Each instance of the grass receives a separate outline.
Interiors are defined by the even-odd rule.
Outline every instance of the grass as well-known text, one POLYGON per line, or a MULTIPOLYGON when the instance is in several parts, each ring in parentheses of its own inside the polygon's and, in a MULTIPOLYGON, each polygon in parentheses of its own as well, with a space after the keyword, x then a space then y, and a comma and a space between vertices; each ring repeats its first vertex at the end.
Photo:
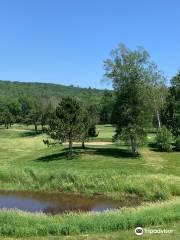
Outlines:
MULTIPOLYGON (((142 200, 155 202, 150 206, 142 206, 137 209, 127 209, 122 212, 112 212, 100 214, 77 214, 58 216, 48 216, 37 214, 31 214, 14 211, 0 211, 0 233, 4 236, 40 236, 66 234, 97 233, 92 235, 92 239, 101 239, 101 235, 95 235, 101 232, 107 232, 107 236, 117 236, 116 231, 122 230, 125 235, 130 236, 131 230, 136 226, 143 223, 147 226, 158 225, 163 226, 168 223, 175 224, 179 219, 180 206, 178 202, 180 194, 180 156, 179 152, 165 153, 156 151, 150 147, 144 147, 139 150, 141 154, 137 159, 132 158, 127 147, 123 145, 114 144, 102 146, 92 146, 88 145, 84 151, 79 146, 75 146, 76 157, 72 160, 66 159, 66 146, 58 146, 47 148, 42 141, 46 136, 40 133, 36 134, 30 127, 20 126, 15 125, 12 129, 7 130, 0 128, 0 188, 16 190, 21 189, 28 190, 58 191, 88 194, 100 193, 118 199, 128 196, 138 196, 142 200), (165 200, 162 204, 153 201, 165 200), (114 233, 109 235, 108 231, 113 231, 114 233)), ((98 137, 92 141, 103 141, 110 142, 114 133, 113 127, 109 125, 97 126, 99 133, 98 137)), ((149 140, 150 143, 154 141, 151 133, 149 140)), ((71 238, 76 239, 76 236, 71 238)))
MULTIPOLYGON (((76 146, 76 157, 72 160, 67 160, 66 155, 66 146, 59 146, 47 148, 43 143, 42 139, 47 137, 43 134, 34 134, 34 131, 16 128, 8 130, 0 129, 0 160, 1 164, 0 173, 0 187, 6 189, 21 189, 42 190, 53 191, 78 192, 87 194, 100 193, 118 198, 119 197, 126 194, 136 194, 146 200, 167 199, 171 196, 180 196, 179 157, 179 152, 167 153, 159 153, 147 148, 140 149, 142 154, 139 158, 133 159, 128 149, 124 146, 119 146, 114 144, 105 146, 88 146, 85 151, 76 146)), ((112 130, 109 134, 109 139, 112 138, 112 130)), ((101 126, 108 129, 113 127, 107 126, 101 126)))
POLYGON ((8 211, 4 210, 0 212, 0 235, 19 237, 37 236, 66 235, 96 233, 96 232, 101 233, 122 230, 129 230, 134 229, 138 226, 145 227, 150 226, 154 226, 171 223, 175 222, 180 220, 180 203, 178 198, 173 200, 162 203, 151 204, 139 207, 135 209, 133 208, 122 209, 121 211, 110 211, 103 213, 98 213, 94 214, 90 213, 72 213, 56 216, 48 216, 44 214, 32 214, 19 211, 8 211))
MULTIPOLYGON (((108 233, 100 233, 96 234, 92 233, 88 234, 73 235, 67 236, 51 236, 45 237, 47 236, 41 237, 30 237, 16 238, 6 237, 0 238, 0 239, 7 240, 16 240, 14 239, 23 240, 135 240, 139 239, 144 240, 170 240, 168 239, 175 240, 179 240, 180 236, 179 230, 180 228, 180 222, 176 222, 178 223, 164 224, 163 228, 173 230, 173 234, 144 234, 144 235, 140 237, 135 235, 134 230, 135 229, 127 230, 121 231, 123 230, 121 230, 108 233)), ((162 225, 157 225, 146 229, 160 229, 162 225)))
POLYGON ((92 140, 94 141, 105 141, 110 142, 112 141, 112 137, 115 133, 115 130, 113 126, 109 124, 105 124, 107 125, 97 125, 96 128, 97 133, 99 133, 97 137, 92 140))

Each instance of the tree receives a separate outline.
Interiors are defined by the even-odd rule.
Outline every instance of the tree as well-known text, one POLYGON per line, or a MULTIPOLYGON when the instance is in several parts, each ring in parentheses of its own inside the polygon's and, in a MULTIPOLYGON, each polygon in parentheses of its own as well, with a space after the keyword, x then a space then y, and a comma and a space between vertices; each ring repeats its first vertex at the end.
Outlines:
POLYGON ((18 122, 20 117, 21 113, 20 103, 16 100, 11 101, 13 100, 11 100, 7 105, 7 107, 9 111, 13 116, 15 121, 18 122))
POLYGON ((22 114, 22 116, 23 118, 30 113, 31 109, 31 102, 29 98, 25 96, 21 96, 19 99, 20 106, 22 114))
POLYGON ((114 90, 116 95, 114 108, 113 112, 115 125, 116 125, 116 134, 114 138, 116 140, 120 138, 126 138, 126 142, 129 142, 132 150, 132 153, 135 157, 137 154, 137 146, 145 140, 146 134, 145 128, 152 122, 152 102, 149 93, 149 89, 153 86, 155 81, 157 81, 157 72, 156 65, 149 61, 149 55, 143 48, 139 48, 134 51, 127 49, 123 44, 119 48, 112 51, 111 57, 104 62, 105 70, 106 71, 105 75, 107 78, 112 80, 114 90))
POLYGON ((25 120, 27 124, 32 124, 34 125, 34 129, 37 133, 38 127, 38 125, 40 121, 41 105, 41 103, 39 99, 34 100, 31 104, 33 105, 31 105, 31 109, 26 118, 26 120, 25 120))
POLYGON ((172 131, 172 132, 176 137, 180 135, 180 70, 175 77, 173 77, 171 81, 171 85, 169 89, 169 94, 167 98, 166 104, 164 109, 163 112, 162 120, 164 125, 166 125, 166 127, 172 131))
POLYGON ((163 81, 159 83, 155 83, 155 85, 153 85, 149 92, 150 98, 151 99, 153 104, 152 107, 153 107, 155 123, 159 124, 158 125, 159 130, 160 129, 162 124, 162 117, 161 115, 163 110, 166 103, 166 101, 168 94, 168 90, 164 83, 164 81, 163 81))
POLYGON ((13 115, 8 111, 10 110, 6 109, 2 112, 0 122, 5 125, 5 128, 8 129, 12 124, 14 120, 13 115))
POLYGON ((82 109, 82 113, 81 111, 82 117, 82 128, 83 126, 81 138, 82 143, 82 147, 84 150, 85 146, 85 141, 87 140, 88 136, 88 132, 90 127, 91 121, 90 121, 88 109, 84 106, 82 109))
POLYGON ((173 136, 171 132, 164 126, 161 127, 163 128, 158 129, 156 137, 156 144, 159 150, 161 151, 165 151, 169 152, 172 151, 173 146, 172 145, 173 140, 173 136))
POLYGON ((105 90, 103 93, 103 94, 100 105, 101 105, 100 114, 100 123, 103 124, 107 124, 111 123, 112 119, 112 112, 114 103, 114 99, 113 92, 111 91, 105 90))
POLYGON ((53 113, 53 109, 54 110, 51 102, 50 99, 44 97, 40 99, 39 102, 40 106, 39 113, 39 118, 38 120, 41 126, 42 130, 46 129, 43 127, 48 123, 48 119, 49 120, 52 113, 53 113))
POLYGON ((180 151, 180 135, 178 135, 177 137, 176 135, 175 142, 175 149, 178 151, 180 151))
POLYGON ((81 141, 82 139, 82 135, 84 132, 84 128, 82 120, 82 108, 80 102, 75 99, 75 98, 66 97, 61 99, 61 101, 56 109, 55 113, 53 117, 49 122, 48 134, 49 134, 51 138, 58 140, 59 142, 63 142, 68 141, 69 145, 69 151, 68 156, 71 160, 73 153, 73 141, 81 141))
POLYGON ((90 105, 92 106, 82 106, 82 112, 81 110, 82 118, 81 116, 82 122, 82 140, 81 138, 82 143, 82 147, 84 150, 85 146, 85 141, 89 139, 91 137, 95 137, 97 136, 96 132, 97 114, 95 107, 96 106, 90 105))

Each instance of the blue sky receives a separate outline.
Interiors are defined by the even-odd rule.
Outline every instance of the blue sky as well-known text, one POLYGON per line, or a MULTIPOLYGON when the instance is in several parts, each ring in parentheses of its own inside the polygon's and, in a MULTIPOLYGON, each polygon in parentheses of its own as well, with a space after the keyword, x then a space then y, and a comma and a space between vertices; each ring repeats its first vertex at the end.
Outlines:
POLYGON ((180 0, 153 0, 149 1, 143 0, 42 0, 0 0, 0 28, 1 32, 0 43, 0 79, 7 80, 46 82, 64 84, 69 85, 71 84, 86 87, 106 88, 107 84, 101 82, 104 73, 103 66, 103 62, 109 55, 111 49, 117 47, 122 42, 132 49, 138 46, 143 46, 150 54, 153 60, 158 63, 159 68, 164 71, 165 75, 169 78, 175 74, 180 66, 180 0))

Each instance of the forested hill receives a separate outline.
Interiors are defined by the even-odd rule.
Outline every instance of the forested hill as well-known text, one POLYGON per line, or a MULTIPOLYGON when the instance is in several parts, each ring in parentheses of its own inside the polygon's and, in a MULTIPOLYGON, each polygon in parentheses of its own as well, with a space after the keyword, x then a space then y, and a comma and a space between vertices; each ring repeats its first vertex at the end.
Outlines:
POLYGON ((18 98, 25 95, 31 97, 31 98, 36 97, 53 97, 57 98, 67 96, 75 96, 83 100, 87 101, 91 101, 95 103, 99 102, 102 96, 103 92, 103 90, 94 89, 90 88, 83 88, 71 86, 67 86, 56 84, 46 83, 28 82, 6 81, 0 80, 0 98, 2 99, 11 98, 18 98))

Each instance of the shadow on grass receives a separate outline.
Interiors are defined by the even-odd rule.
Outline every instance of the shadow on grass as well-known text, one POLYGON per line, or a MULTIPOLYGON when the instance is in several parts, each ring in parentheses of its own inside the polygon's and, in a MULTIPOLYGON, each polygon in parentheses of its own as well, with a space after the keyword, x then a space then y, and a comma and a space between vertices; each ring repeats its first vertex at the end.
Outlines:
POLYGON ((41 131, 28 131, 24 132, 21 132, 19 133, 20 137, 33 137, 37 136, 41 134, 43 134, 43 132, 41 131))
MULTIPOLYGON (((132 154, 129 149, 123 149, 111 147, 99 147, 101 146, 96 147, 86 146, 85 150, 84 148, 83 150, 80 146, 76 146, 73 148, 78 155, 82 153, 85 154, 89 155, 90 154, 95 155, 99 155, 107 157, 127 158, 129 158, 133 159, 134 157, 133 158, 132 154)), ((139 154, 137 157, 138 158, 139 154)))
POLYGON ((108 157, 125 158, 133 158, 132 154, 131 153, 128 149, 111 148, 99 148, 101 147, 96 148, 90 147, 86 147, 86 150, 88 154, 91 154, 104 156, 108 157))
POLYGON ((68 148, 61 150, 61 152, 53 154, 40 157, 35 160, 36 161, 47 162, 61 160, 72 160, 78 158, 78 157, 80 153, 76 151, 73 151, 73 158, 71 159, 68 158, 68 148))
POLYGON ((151 151, 156 151, 157 152, 158 151, 157 146, 157 144, 155 143, 149 143, 148 146, 151 151))
MULTIPOLYGON (((94 155, 104 156, 107 157, 124 158, 128 158, 135 159, 132 155, 130 151, 127 149, 110 148, 106 148, 98 147, 99 148, 91 147, 87 147, 84 149, 78 146, 74 146, 76 147, 73 147, 73 160, 78 158, 81 154, 94 155)), ((68 159, 68 148, 64 148, 66 149, 61 150, 61 152, 49 155, 44 156, 37 159, 35 160, 38 161, 47 162, 59 160, 70 160, 72 159, 68 159)), ((135 157, 138 158, 138 157, 139 156, 135 157)))
POLYGON ((108 129, 108 127, 112 128, 114 126, 112 125, 102 125, 103 127, 107 127, 108 129))

